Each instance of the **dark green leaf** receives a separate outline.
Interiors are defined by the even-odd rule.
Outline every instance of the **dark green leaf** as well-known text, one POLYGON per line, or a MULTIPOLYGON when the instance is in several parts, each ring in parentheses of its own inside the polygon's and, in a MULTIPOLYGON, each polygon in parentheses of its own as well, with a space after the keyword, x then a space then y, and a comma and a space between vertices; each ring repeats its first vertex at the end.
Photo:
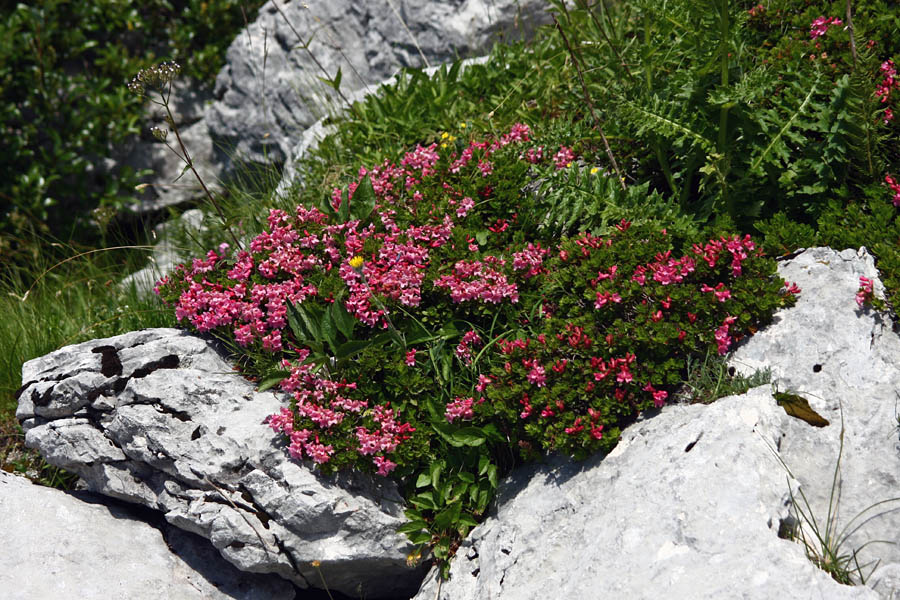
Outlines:
POLYGON ((355 190, 350 208, 350 215, 352 219, 362 221, 368 218, 374 209, 376 202, 376 196, 370 178, 366 175, 355 190))
POLYGON ((332 319, 340 332, 344 335, 346 339, 351 340, 354 328, 357 321, 345 308, 343 301, 335 299, 335 302, 331 305, 330 310, 332 319))
POLYGON ((260 383, 258 389, 259 392, 263 392, 274 387, 290 375, 290 371, 279 370, 271 373, 264 379, 260 383))

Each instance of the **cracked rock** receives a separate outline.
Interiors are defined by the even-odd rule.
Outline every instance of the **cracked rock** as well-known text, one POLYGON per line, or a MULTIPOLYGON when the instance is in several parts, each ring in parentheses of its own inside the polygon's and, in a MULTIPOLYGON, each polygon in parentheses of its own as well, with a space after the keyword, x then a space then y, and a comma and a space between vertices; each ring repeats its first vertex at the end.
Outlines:
POLYGON ((203 539, 162 523, 148 524, 138 510, 86 493, 67 493, 33 484, 26 479, 0 471, 0 519, 3 523, 3 543, 0 547, 0 587, 6 600, 30 600, 53 598, 155 600, 162 598, 185 600, 290 600, 295 597, 295 587, 274 575, 243 573, 221 558, 203 539))
MULTIPOLYGON (((469 598, 537 599, 548 596, 588 600, 601 595, 619 598, 717 599, 722 598, 892 598, 900 594, 900 501, 876 506, 853 525, 861 525, 840 550, 844 554, 860 548, 859 565, 866 565, 867 586, 842 586, 812 564, 800 543, 779 537, 780 525, 791 518, 789 488, 803 490, 823 530, 840 445, 841 411, 845 428, 837 531, 874 503, 900 496, 900 449, 895 408, 900 387, 900 341, 888 318, 857 307, 854 299, 861 275, 877 279, 874 262, 864 249, 839 251, 816 247, 779 266, 781 276, 803 288, 796 306, 778 312, 773 323, 736 350, 730 364, 746 373, 769 366, 779 390, 800 394, 832 424, 820 428, 788 415, 775 399, 769 384, 707 405, 670 405, 624 429, 619 445, 608 456, 597 456, 580 463, 553 457, 546 464, 521 467, 502 483, 494 513, 473 530, 453 559, 450 580, 438 585, 436 569, 429 574, 415 598, 422 600, 469 598)), ((800 519, 801 528, 809 534, 809 524, 800 519)))
POLYGON ((356 473, 324 478, 310 467, 289 459, 282 441, 263 421, 286 403, 273 392, 260 393, 237 373, 212 343, 177 329, 154 329, 70 346, 25 364, 17 414, 27 432, 25 444, 40 451, 47 461, 82 476, 89 490, 157 510, 170 524, 208 539, 225 559, 242 571, 276 574, 302 588, 321 585, 322 578, 310 564, 316 559, 329 588, 356 597, 361 591, 367 598, 409 596, 421 582, 422 571, 407 567, 406 557, 413 549, 396 529, 404 522, 402 499, 392 481, 356 473))

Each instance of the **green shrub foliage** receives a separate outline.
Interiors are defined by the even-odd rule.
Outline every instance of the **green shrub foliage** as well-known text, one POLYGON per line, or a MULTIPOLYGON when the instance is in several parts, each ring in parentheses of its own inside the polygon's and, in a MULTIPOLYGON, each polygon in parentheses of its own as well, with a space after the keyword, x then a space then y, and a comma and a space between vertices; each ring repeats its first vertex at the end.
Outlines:
POLYGON ((264 388, 279 385, 290 405, 269 419, 273 428, 285 434, 291 456, 312 461, 325 471, 354 468, 399 478, 407 486, 410 523, 402 528, 422 552, 429 548, 443 568, 462 536, 483 516, 501 474, 519 460, 549 449, 582 457, 614 447, 622 427, 643 411, 663 406, 685 376, 685 358, 711 349, 719 354, 767 320, 776 308, 790 304, 796 291, 775 276, 775 262, 764 257, 749 236, 723 235, 704 240, 671 233, 657 221, 608 223, 605 206, 624 199, 598 195, 597 208, 565 237, 526 219, 543 211, 539 197, 523 191, 531 176, 538 181, 577 171, 580 158, 565 145, 551 154, 526 125, 516 124, 506 133, 481 139, 463 131, 439 136, 444 142, 417 147, 396 161, 361 169, 346 189, 336 188, 329 199, 270 211, 267 229, 236 253, 225 244, 180 269, 157 287, 160 294, 193 329, 220 334, 243 358, 246 371, 259 378, 264 388), (607 229, 607 235, 593 235, 591 228, 607 229))

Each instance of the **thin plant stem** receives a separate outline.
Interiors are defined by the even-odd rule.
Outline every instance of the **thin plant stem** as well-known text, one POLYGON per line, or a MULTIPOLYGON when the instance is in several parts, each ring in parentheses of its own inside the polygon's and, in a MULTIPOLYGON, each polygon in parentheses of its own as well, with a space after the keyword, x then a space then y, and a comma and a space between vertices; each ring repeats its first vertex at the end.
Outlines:
POLYGON ((27 299, 34 287, 50 272, 62 265, 78 258, 100 252, 123 249, 138 249, 152 251, 155 247, 148 245, 139 246, 135 245, 127 245, 96 249, 79 253, 58 262, 40 274, 31 285, 23 296, 19 300, 23 302, 27 299))
POLYGON ((597 129, 604 144, 606 152, 617 175, 620 184, 623 190, 626 189, 625 179, 618 165, 598 118, 586 86, 583 76, 581 68, 570 43, 558 21, 555 15, 552 15, 553 20, 568 50, 579 77, 585 101, 588 107, 597 129))
POLYGON ((162 102, 167 114, 167 120, 175 135, 182 153, 181 157, 189 168, 201 186, 204 192, 218 214, 224 226, 229 233, 237 248, 242 250, 243 247, 235 234, 227 222, 227 220, 220 206, 216 201, 204 181, 195 168, 193 161, 182 139, 169 105, 169 96, 161 94, 162 102))
MULTIPOLYGON (((275 0, 272 3, 278 11, 288 26, 295 35, 303 48, 313 61, 316 66, 323 74, 326 80, 332 78, 327 71, 315 55, 309 48, 312 38, 308 41, 304 41, 302 37, 275 0)), ((335 91, 347 106, 351 112, 355 112, 353 105, 349 100, 340 90, 339 87, 334 87, 335 91)))
MULTIPOLYGON (((584 6, 590 17, 600 32, 607 44, 613 52, 615 54, 629 79, 633 82, 635 81, 634 75, 631 72, 626 62, 616 46, 612 42, 607 33, 604 27, 597 18, 592 9, 593 7, 584 3, 584 6)), ((602 11, 603 0, 600 0, 601 10, 602 11)))
POLYGON ((850 40, 850 46, 854 67, 857 65, 857 52, 854 27, 853 25, 852 14, 851 0, 846 0, 846 19, 850 40))
POLYGON ((391 0, 386 0, 391 9, 399 21, 415 46, 427 69, 430 68, 431 65, 425 56, 415 37, 410 30, 402 17, 391 0))

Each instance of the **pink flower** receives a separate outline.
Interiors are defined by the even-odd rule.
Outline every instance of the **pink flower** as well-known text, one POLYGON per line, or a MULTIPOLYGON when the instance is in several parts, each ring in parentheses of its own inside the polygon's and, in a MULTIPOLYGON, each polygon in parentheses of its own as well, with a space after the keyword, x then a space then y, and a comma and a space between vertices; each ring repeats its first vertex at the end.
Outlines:
POLYGON ((825 35, 829 28, 833 26, 839 26, 843 24, 842 20, 832 17, 828 17, 820 16, 811 23, 810 34, 811 39, 815 39, 824 35, 825 35))
POLYGON ((378 466, 377 474, 382 476, 386 476, 396 468, 397 464, 388 459, 384 457, 379 455, 374 457, 373 461, 377 468, 378 466))
POLYGON ((574 153, 570 148, 561 145, 559 151, 554 155, 553 159, 557 170, 565 169, 570 166, 575 159, 574 153))
POLYGON ((894 205, 900 207, 900 184, 890 175, 885 175, 885 182, 893 193, 892 201, 894 205))
POLYGON ((456 211, 457 218, 463 218, 473 209, 475 205, 473 200, 469 197, 465 197, 460 201, 456 211))
POLYGON ((453 401, 447 404, 445 411, 445 415, 448 421, 452 422, 458 418, 465 420, 470 420, 475 417, 472 408, 474 401, 473 397, 465 398, 456 397, 453 401))
POLYGON ((537 365, 532 368, 528 373, 526 377, 529 382, 538 387, 544 387, 546 384, 546 372, 544 367, 537 365))
POLYGON ((735 322, 736 318, 737 317, 729 316, 724 319, 722 324, 715 332, 714 336, 717 346, 718 353, 722 355, 726 354, 733 340, 729 334, 729 326, 735 322))
POLYGON ((488 385, 492 384, 493 380, 489 377, 482 374, 480 374, 478 379, 478 383, 476 384, 475 389, 480 393, 484 391, 488 385))
POLYGON ((416 362, 415 356, 417 351, 415 348, 413 348, 405 354, 405 364, 410 367, 415 366, 416 362))
POLYGON ((799 294, 801 290, 796 283, 785 281, 784 283, 786 288, 785 293, 794 295, 799 294))
POLYGON ((874 297, 873 279, 862 276, 860 278, 860 286, 856 294, 856 302, 860 308, 861 308, 874 297))
POLYGON ((581 423, 583 418, 577 417, 571 427, 568 427, 564 430, 566 434, 572 435, 581 431, 586 427, 581 423))

